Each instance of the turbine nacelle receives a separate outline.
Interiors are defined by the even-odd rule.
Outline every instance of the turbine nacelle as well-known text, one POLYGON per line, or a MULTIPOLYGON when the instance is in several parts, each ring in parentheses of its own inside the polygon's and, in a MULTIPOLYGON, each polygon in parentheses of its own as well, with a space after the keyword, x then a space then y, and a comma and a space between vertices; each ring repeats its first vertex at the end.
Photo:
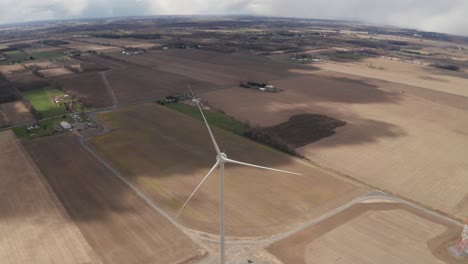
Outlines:
POLYGON ((226 163, 226 162, 228 159, 226 154, 225 153, 221 153, 216 156, 216 160, 220 163, 226 163))

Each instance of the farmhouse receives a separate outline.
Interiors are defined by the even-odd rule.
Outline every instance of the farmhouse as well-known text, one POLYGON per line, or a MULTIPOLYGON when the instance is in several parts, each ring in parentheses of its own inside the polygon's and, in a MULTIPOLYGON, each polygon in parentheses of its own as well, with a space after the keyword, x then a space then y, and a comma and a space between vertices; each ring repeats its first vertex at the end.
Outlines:
POLYGON ((123 52, 122 50, 122 54, 128 55, 132 55, 141 54, 145 53, 145 50, 137 48, 126 48, 123 52))
POLYGON ((239 86, 246 88, 258 89, 258 90, 266 92, 278 92, 279 90, 279 89, 270 84, 262 83, 251 82, 247 82, 247 84, 243 84, 243 83, 239 86))
POLYGON ((62 121, 61 123, 60 121, 60 127, 65 130, 70 130, 72 127, 70 123, 66 121, 62 121))

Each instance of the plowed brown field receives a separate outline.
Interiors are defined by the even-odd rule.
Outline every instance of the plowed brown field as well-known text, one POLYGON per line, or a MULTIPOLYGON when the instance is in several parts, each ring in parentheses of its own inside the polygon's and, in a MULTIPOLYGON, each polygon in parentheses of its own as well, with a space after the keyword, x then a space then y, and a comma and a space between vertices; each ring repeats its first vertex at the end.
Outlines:
POLYGON ((85 76, 79 75, 73 75, 64 77, 57 80, 57 81, 66 92, 75 96, 85 103, 87 105, 91 107, 98 108, 108 107, 112 105, 111 97, 108 92, 105 86, 101 77, 98 73, 89 73, 85 76))
POLYGON ((25 105, 20 101, 5 103, 0 104, 0 127, 18 124, 33 121, 34 118, 25 105))
POLYGON ((119 179, 114 176, 102 165, 80 146, 78 138, 72 135, 64 135, 25 142, 26 147, 73 221, 75 221, 81 232, 103 262, 112 264, 179 263, 198 255, 198 246, 165 218, 154 210, 119 179))
POLYGON ((299 69, 313 71, 314 67, 307 67, 278 62, 260 56, 237 54, 228 54, 216 52, 192 49, 184 50, 176 49, 156 52, 150 52, 142 56, 129 56, 118 53, 113 53, 112 56, 116 58, 147 67, 149 67, 173 74, 183 75, 199 81, 212 83, 217 86, 228 85, 237 85, 242 81, 268 82, 273 79, 295 75, 292 69, 299 69))
MULTIPOLYGON (((209 140, 206 128, 202 122, 181 114, 170 109, 153 104, 149 104, 127 107, 118 111, 102 114, 98 116, 111 128, 110 132, 93 138, 90 142, 111 164, 125 175, 166 211, 174 216, 193 190, 209 170, 215 160, 215 153, 209 140)), ((288 230, 312 217, 316 217, 366 193, 365 189, 356 186, 296 159, 223 130, 212 127, 222 149, 232 158, 244 161, 302 173, 303 177, 236 166, 227 165, 226 174, 226 228, 228 236, 256 236, 271 235, 288 230)), ((179 219, 190 228, 216 234, 218 233, 218 192, 219 186, 218 173, 214 173, 191 201, 179 219)))

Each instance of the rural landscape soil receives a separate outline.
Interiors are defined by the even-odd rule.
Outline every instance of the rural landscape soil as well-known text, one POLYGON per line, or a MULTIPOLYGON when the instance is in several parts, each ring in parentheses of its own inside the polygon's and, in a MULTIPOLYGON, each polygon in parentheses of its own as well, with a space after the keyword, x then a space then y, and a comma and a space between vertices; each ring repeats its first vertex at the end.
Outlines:
POLYGON ((46 263, 69 264, 189 264, 220 264, 220 178, 217 170, 206 180, 178 217, 179 210, 219 157, 216 152, 197 105, 203 110, 221 151, 234 160, 300 173, 295 175, 229 164, 225 168, 225 199, 226 257, 229 264, 396 263, 467 263, 467 258, 457 255, 456 248, 468 210, 468 39, 458 36, 336 21, 242 17, 186 17, 112 18, 101 20, 50 22, 0 26, 0 225, 0 264, 46 263))

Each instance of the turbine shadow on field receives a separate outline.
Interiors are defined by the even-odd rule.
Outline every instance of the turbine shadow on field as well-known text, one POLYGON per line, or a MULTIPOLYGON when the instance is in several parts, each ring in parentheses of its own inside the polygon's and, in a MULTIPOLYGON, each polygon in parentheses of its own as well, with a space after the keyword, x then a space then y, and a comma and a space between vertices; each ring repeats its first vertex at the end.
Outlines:
POLYGON ((375 142, 387 138, 395 138, 404 136, 407 133, 401 127, 385 122, 377 120, 358 118, 349 122, 343 127, 337 128, 337 136, 335 137, 326 138, 320 141, 315 145, 311 145, 312 148, 331 148, 339 146, 367 144, 375 142))
MULTIPOLYGON (((347 124, 335 129, 336 134, 317 141, 310 146, 322 148, 371 143, 386 138, 396 138, 406 135, 406 130, 384 119, 380 120, 371 110, 368 104, 385 104, 398 105, 404 95, 399 90, 384 90, 377 84, 365 81, 339 77, 315 76, 303 76, 292 79, 278 81, 276 85, 280 87, 284 86, 285 92, 273 94, 264 93, 238 88, 229 89, 224 96, 217 92, 201 95, 212 105, 241 120, 246 120, 250 123, 257 124, 268 124, 262 126, 268 128, 286 126, 295 117, 307 115, 322 115, 329 118, 343 121, 347 124), (361 105, 370 109, 367 115, 354 111, 352 107, 361 105), (233 100, 233 98, 247 98, 243 100, 233 100)), ((312 136, 314 132, 313 124, 309 123, 294 128, 302 134, 308 133, 312 136)), ((283 140, 287 142, 295 142, 293 131, 285 131, 283 140)))
MULTIPOLYGON (((380 120, 370 119, 364 118, 358 115, 348 112, 344 112, 334 109, 326 107, 320 107, 314 106, 313 110, 307 107, 301 107, 297 109, 283 110, 282 115, 294 117, 299 115, 314 114, 319 113, 323 115, 341 120, 347 123, 334 129, 335 133, 311 143, 307 145, 302 145, 299 147, 324 148, 332 148, 340 146, 366 144, 375 142, 387 138, 396 138, 404 136, 407 134, 403 128, 394 124, 380 120)), ((305 124, 301 129, 302 134, 306 133, 307 126, 305 124)), ((288 121, 275 126, 281 126, 291 121, 288 121)), ((313 133, 314 129, 311 129, 309 133, 313 133)), ((286 138, 282 138, 287 141, 291 141, 286 138)), ((289 136, 294 137, 291 133, 289 136)))
MULTIPOLYGON (((458 71, 455 71, 437 68, 435 67, 423 67, 424 70, 429 74, 433 76, 434 75, 438 75, 442 77, 447 77, 447 76, 460 78, 467 79, 468 79, 468 72, 464 71, 463 67, 462 69, 458 71)), ((445 79, 441 79, 444 80, 445 82, 445 79)), ((449 66, 451 65, 446 65, 449 66)))
MULTIPOLYGON (((401 100, 401 94, 391 91, 383 90, 377 85, 365 81, 341 77, 309 75, 310 76, 299 77, 294 80, 284 80, 285 84, 288 83, 290 88, 286 91, 294 96, 300 96, 307 99, 312 99, 316 102, 350 103, 355 104, 386 103, 396 103, 401 100)), ((283 81, 278 81, 278 87, 284 86, 283 81)))

